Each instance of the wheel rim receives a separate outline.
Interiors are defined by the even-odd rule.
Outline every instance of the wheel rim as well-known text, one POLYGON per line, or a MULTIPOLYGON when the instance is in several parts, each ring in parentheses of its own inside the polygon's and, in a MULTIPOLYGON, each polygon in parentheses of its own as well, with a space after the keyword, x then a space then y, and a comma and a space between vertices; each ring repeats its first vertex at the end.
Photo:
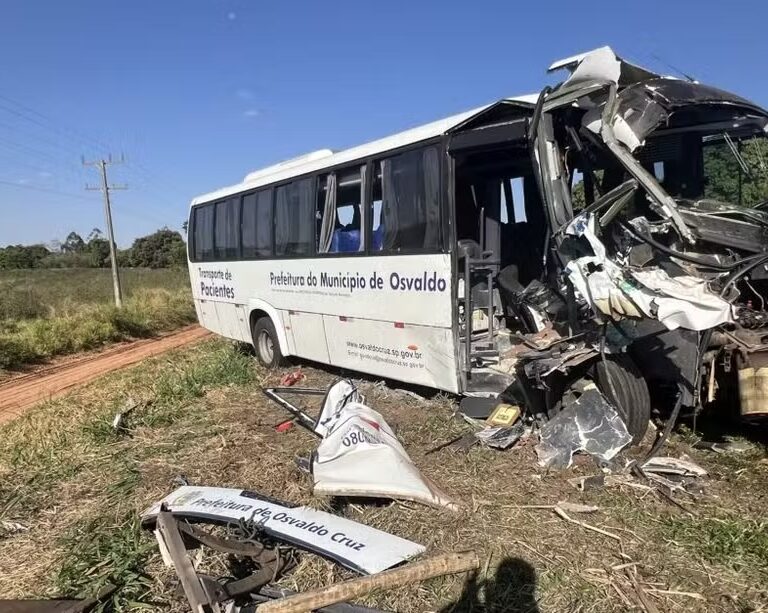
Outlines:
POLYGON ((259 335, 258 340, 258 346, 260 355, 265 363, 271 363, 274 358, 274 344, 270 335, 266 330, 262 330, 259 335))

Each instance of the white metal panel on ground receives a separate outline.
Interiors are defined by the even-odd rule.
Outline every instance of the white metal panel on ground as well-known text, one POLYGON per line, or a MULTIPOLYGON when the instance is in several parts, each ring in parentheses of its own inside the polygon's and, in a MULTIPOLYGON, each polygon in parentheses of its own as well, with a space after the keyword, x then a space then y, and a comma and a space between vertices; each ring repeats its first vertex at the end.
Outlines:
POLYGON ((171 513, 182 517, 199 518, 221 524, 236 523, 241 520, 257 521, 265 532, 277 539, 334 560, 348 568, 366 574, 375 574, 401 563, 425 551, 423 546, 399 537, 348 519, 304 506, 286 506, 271 499, 264 498, 256 492, 227 488, 196 486, 183 486, 142 512, 142 522, 149 522, 157 516, 164 504, 171 513))

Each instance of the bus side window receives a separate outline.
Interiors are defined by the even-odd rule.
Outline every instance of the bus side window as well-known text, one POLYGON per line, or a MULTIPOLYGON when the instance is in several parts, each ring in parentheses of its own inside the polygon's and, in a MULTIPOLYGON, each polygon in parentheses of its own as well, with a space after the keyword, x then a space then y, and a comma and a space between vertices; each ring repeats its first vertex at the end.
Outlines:
POLYGON ((321 220, 318 235, 318 253, 356 253, 364 249, 363 224, 363 198, 364 184, 361 167, 353 170, 343 170, 329 175, 325 178, 325 186, 319 187, 318 206, 321 220))
POLYGON ((236 260, 239 256, 240 206, 240 201, 239 197, 233 197, 226 200, 216 203, 214 241, 214 254, 216 260, 236 260))
POLYGON ((193 209, 192 220, 192 234, 193 260, 200 262, 213 260, 214 252, 214 204, 206 204, 208 205, 198 206, 193 209))
POLYGON ((431 146, 407 152, 375 163, 371 216, 372 220, 372 250, 388 252, 436 252, 441 248, 440 209, 440 173, 438 147, 431 146))
POLYGON ((376 251, 381 251, 383 244, 383 235, 384 229, 381 216, 382 208, 382 196, 381 175, 380 171, 374 173, 372 192, 372 202, 371 221, 372 225, 371 240, 371 250, 376 251))
POLYGON ((246 195, 243 199, 241 224, 242 232, 242 257, 247 259, 269 257, 272 252, 272 189, 268 189, 246 195))
POLYGON ((314 186, 315 180, 313 176, 280 186, 276 189, 275 212, 275 255, 309 255, 314 252, 315 232, 315 191, 314 186))

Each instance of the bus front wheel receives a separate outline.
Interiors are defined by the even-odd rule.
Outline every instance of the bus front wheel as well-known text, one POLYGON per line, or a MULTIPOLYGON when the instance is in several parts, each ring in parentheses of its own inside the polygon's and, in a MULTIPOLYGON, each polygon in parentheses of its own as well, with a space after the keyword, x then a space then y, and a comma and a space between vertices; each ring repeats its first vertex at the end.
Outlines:
POLYGON ((255 321, 252 332, 254 349, 258 360, 263 366, 270 368, 275 368, 284 364, 284 358, 281 352, 279 342, 274 325, 269 317, 262 317, 255 321))
POLYGON ((566 376, 554 381, 547 392, 550 417, 552 417, 570 401, 576 400, 583 390, 592 382, 597 388, 614 407, 624 422, 632 439, 631 445, 635 445, 641 442, 647 430, 651 411, 651 401, 648 387, 641 373, 630 357, 624 354, 605 355, 605 360, 599 359, 583 368, 577 369, 566 376))

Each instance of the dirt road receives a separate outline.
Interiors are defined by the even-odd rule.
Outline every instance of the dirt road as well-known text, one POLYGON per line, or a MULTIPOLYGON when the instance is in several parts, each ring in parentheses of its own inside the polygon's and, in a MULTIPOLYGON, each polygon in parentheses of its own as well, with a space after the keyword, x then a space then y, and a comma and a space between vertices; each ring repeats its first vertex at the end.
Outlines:
POLYGON ((109 372, 130 366, 145 359, 184 345, 196 342, 208 336, 210 332, 199 326, 194 325, 160 338, 146 339, 120 345, 104 351, 43 368, 27 374, 19 376, 0 384, 0 423, 12 420, 34 404, 60 395, 72 388, 89 382, 109 372))

